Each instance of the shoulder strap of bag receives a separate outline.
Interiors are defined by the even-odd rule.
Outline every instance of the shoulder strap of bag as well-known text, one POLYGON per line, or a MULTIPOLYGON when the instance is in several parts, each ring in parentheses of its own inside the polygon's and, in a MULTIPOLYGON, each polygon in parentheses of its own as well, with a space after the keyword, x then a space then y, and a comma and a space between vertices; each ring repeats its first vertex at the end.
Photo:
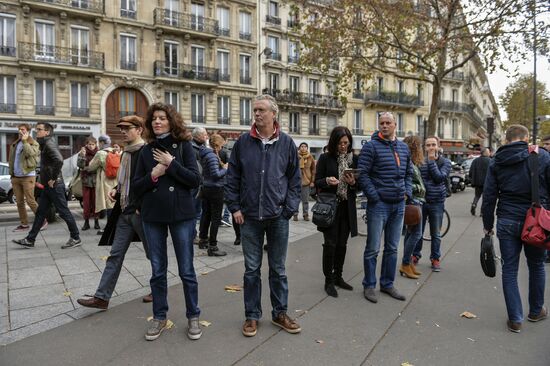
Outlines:
POLYGON ((538 151, 532 150, 529 155, 528 162, 530 172, 531 182, 531 192, 532 204, 540 206, 539 180, 538 168, 539 164, 538 157, 538 151))

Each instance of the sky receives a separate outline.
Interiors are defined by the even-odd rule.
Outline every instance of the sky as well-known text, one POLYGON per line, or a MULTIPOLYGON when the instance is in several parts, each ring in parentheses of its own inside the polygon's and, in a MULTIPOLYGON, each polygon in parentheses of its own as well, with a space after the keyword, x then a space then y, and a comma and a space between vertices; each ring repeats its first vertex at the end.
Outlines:
MULTIPOLYGON (((503 71, 499 71, 488 75, 489 82, 491 90, 496 100, 499 104, 499 97, 504 93, 507 86, 514 82, 515 78, 503 71)), ((547 57, 537 56, 537 81, 545 83, 547 90, 550 90, 550 64, 547 57)), ((526 59, 525 62, 518 66, 519 73, 523 74, 532 73, 533 71, 533 57, 526 59)), ((499 106, 500 115, 503 122, 506 120, 506 113, 503 108, 499 106)), ((515 66, 511 64, 508 66, 515 66)))

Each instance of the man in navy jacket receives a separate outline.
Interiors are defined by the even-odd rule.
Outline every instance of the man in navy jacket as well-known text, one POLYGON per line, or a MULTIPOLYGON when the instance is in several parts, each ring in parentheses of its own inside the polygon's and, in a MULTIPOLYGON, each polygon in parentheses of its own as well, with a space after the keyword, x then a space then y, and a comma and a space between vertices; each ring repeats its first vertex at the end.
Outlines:
POLYGON ((233 148, 226 177, 225 196, 226 203, 233 216, 234 222, 241 225, 241 241, 245 263, 244 283, 245 321, 242 330, 243 335, 250 337, 256 335, 258 322, 262 315, 261 304, 261 269, 264 235, 267 237, 268 247, 269 279, 272 308, 272 323, 291 333, 299 333, 301 329, 297 322, 291 319, 287 314, 288 286, 285 268, 289 231, 289 220, 299 209, 301 182, 297 150, 293 141, 287 134, 283 133, 276 119, 278 107, 274 98, 268 95, 260 95, 254 102, 254 122, 249 133, 243 134, 235 144, 233 148))
MULTIPOLYGON (((426 224, 426 219, 429 217, 431 242, 431 253, 430 258, 432 271, 436 272, 440 272, 440 263, 441 251, 440 253, 441 240, 440 229, 441 229, 444 212, 444 206, 447 195, 447 178, 451 169, 451 165, 450 161, 439 154, 439 138, 435 136, 428 136, 425 141, 425 149, 428 156, 425 162, 420 168, 423 180, 426 190, 425 203, 422 210, 422 232, 424 232, 426 224)), ((420 238, 413 252, 413 260, 416 265, 421 257, 423 239, 420 238)))
POLYGON ((405 200, 412 197, 412 180, 413 170, 409 150, 406 144, 396 138, 395 134, 396 124, 393 114, 386 112, 379 115, 379 131, 375 131, 370 141, 364 145, 359 157, 358 166, 360 171, 359 184, 368 200, 367 213, 368 218, 367 225, 368 232, 366 246, 364 253, 364 267, 365 275, 363 281, 365 299, 375 303, 379 300, 375 291, 376 281, 376 265, 381 243, 381 237, 383 230, 385 238, 380 281, 380 291, 386 293, 392 297, 402 301, 406 299, 394 286, 397 261, 397 250, 400 239, 404 216, 405 200))

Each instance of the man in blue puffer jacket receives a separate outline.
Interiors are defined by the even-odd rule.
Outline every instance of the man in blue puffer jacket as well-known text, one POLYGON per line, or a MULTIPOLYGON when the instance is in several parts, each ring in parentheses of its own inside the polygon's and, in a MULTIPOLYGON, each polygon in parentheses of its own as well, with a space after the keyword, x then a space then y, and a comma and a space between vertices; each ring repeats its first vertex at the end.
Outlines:
MULTIPOLYGON (((431 242, 431 253, 430 258, 432 271, 436 272, 440 272, 440 261, 441 253, 440 249, 441 243, 441 236, 440 231, 442 223, 444 211, 444 206, 447 195, 447 178, 451 169, 451 165, 450 161, 439 154, 439 138, 435 136, 426 137, 425 144, 425 149, 428 156, 425 162, 420 168, 426 191, 426 202, 423 206, 422 213, 422 233, 424 233, 427 218, 429 217, 431 242)), ((416 264, 421 257, 423 239, 420 238, 413 252, 413 262, 416 264)))
MULTIPOLYGON (((521 125, 511 125, 506 132, 506 145, 499 148, 489 166, 484 186, 482 209, 483 225, 486 234, 493 234, 495 205, 497 208, 497 232, 502 260, 502 285, 508 316, 507 326, 509 330, 516 333, 520 333, 524 317, 517 277, 521 251, 524 249, 529 273, 529 310, 527 319, 532 322, 537 322, 546 318, 548 312, 544 304, 545 281, 544 250, 540 248, 522 244, 521 235, 526 213, 532 202, 531 192, 528 142, 529 134, 527 128, 521 125)), ((548 209, 548 204, 550 176, 550 155, 545 151, 539 148, 538 155, 538 168, 540 201, 544 207, 548 209)))
POLYGON ((413 170, 409 150, 406 144, 398 140, 395 135, 396 123, 393 115, 387 111, 379 115, 379 131, 375 131, 370 141, 363 146, 358 162, 358 167, 360 171, 359 184, 368 200, 367 213, 367 240, 364 255, 364 268, 365 274, 363 282, 365 299, 375 303, 379 300, 375 291, 377 258, 380 248, 382 231, 384 231, 385 239, 380 280, 380 291, 386 293, 392 297, 402 301, 406 299, 394 286, 397 261, 397 250, 401 234, 404 216, 405 201, 412 197, 412 180, 413 170))
POLYGON ((264 236, 267 236, 268 248, 269 279, 272 308, 272 323, 291 333, 299 333, 301 329, 297 322, 287 315, 288 287, 285 265, 289 233, 289 220, 298 210, 300 199, 301 181, 297 150, 292 138, 283 132, 276 118, 278 107, 274 98, 268 95, 260 95, 254 102, 254 123, 249 132, 242 135, 235 144, 230 157, 224 194, 226 203, 233 215, 234 223, 241 224, 241 241, 245 263, 244 284, 245 320, 242 330, 243 335, 250 337, 256 335, 258 322, 262 315, 261 302, 261 269, 264 236))

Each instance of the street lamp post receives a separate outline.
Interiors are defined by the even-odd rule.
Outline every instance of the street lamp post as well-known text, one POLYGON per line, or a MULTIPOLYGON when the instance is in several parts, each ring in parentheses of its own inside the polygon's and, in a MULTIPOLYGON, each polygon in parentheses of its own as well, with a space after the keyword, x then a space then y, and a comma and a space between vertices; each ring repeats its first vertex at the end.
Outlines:
POLYGON ((264 54, 269 57, 273 52, 273 50, 269 47, 265 47, 258 55, 258 59, 257 70, 258 68, 257 77, 257 83, 258 95, 262 94, 261 87, 260 79, 261 75, 261 55, 264 54))

